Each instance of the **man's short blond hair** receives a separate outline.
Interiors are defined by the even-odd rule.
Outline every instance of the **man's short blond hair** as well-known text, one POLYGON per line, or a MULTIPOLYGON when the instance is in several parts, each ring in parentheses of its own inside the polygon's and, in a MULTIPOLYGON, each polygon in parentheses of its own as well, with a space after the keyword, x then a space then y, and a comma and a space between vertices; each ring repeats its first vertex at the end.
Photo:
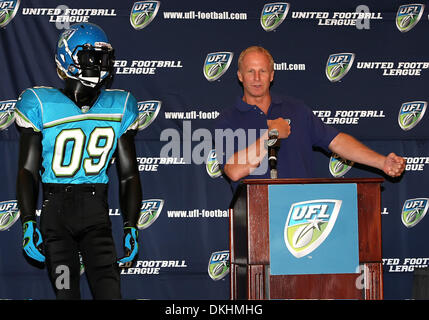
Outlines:
POLYGON ((269 51, 264 48, 260 46, 251 46, 242 51, 238 59, 238 69, 240 70, 242 64, 242 60, 243 60, 245 55, 250 52, 258 52, 266 55, 266 56, 269 60, 270 66, 272 72, 274 69, 274 60, 272 56, 269 51))

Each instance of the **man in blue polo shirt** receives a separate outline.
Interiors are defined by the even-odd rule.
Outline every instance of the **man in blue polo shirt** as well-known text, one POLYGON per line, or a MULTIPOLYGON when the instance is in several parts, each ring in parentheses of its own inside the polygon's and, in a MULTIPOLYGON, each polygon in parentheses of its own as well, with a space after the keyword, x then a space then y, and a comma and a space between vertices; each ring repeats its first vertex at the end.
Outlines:
POLYGON ((270 86, 274 76, 274 62, 270 53, 262 47, 254 46, 244 50, 239 57, 237 76, 243 86, 243 97, 237 100, 236 105, 224 111, 218 119, 215 128, 221 130, 222 134, 216 134, 216 152, 226 174, 232 182, 232 186, 235 191, 241 179, 262 178, 270 178, 268 166, 266 141, 270 132, 277 130, 280 141, 277 166, 278 178, 313 178, 311 154, 314 146, 329 150, 346 159, 383 170, 388 175, 394 177, 401 175, 405 167, 405 160, 393 153, 384 156, 370 149, 351 136, 326 125, 313 114, 312 110, 303 103, 295 99, 271 95, 270 86))

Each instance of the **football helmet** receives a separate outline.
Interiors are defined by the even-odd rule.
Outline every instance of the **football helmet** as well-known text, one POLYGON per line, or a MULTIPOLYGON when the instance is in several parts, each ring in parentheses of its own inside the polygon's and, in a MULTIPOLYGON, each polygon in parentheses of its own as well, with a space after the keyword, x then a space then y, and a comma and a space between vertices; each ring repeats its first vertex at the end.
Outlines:
POLYGON ((60 35, 55 56, 55 60, 59 77, 64 80, 68 78, 79 80, 83 85, 91 87, 100 86, 112 78, 113 74, 114 55, 114 51, 104 31, 98 26, 92 23, 78 23, 72 25, 60 35))

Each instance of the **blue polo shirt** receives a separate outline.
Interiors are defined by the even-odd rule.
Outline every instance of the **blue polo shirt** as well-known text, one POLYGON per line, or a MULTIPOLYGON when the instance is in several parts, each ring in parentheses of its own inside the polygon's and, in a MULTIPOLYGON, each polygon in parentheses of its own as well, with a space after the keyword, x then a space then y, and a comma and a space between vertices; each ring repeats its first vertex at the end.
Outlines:
MULTIPOLYGON (((268 129, 266 120, 273 120, 280 117, 291 120, 291 133, 288 138, 282 139, 278 155, 277 169, 279 178, 309 178, 314 177, 312 159, 313 147, 320 147, 328 151, 328 146, 339 132, 337 129, 326 125, 314 115, 311 109, 302 102, 291 97, 282 96, 271 94, 272 101, 266 115, 256 106, 245 103, 240 96, 237 100, 235 105, 222 111, 215 124, 215 140, 217 157, 222 167, 233 153, 246 148, 259 138, 268 129), (239 141, 240 132, 246 132, 247 140, 245 145, 239 141), (231 138, 230 134, 236 135, 234 139, 231 138)), ((259 168, 243 179, 270 179, 267 157, 265 157, 259 168)), ((239 182, 232 182, 234 192, 239 182)))

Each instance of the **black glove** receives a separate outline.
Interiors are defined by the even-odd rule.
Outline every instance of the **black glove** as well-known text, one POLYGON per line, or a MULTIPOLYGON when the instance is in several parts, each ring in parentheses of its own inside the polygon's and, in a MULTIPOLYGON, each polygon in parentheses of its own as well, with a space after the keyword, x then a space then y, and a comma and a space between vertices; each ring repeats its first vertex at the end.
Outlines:
POLYGON ((39 263, 45 263, 45 257, 42 251, 42 237, 40 232, 38 229, 35 221, 30 220, 23 224, 23 250, 27 257, 39 263))
POLYGON ((134 227, 128 227, 124 228, 124 250, 125 256, 118 260, 119 267, 123 268, 127 268, 132 266, 138 255, 138 230, 134 227))

